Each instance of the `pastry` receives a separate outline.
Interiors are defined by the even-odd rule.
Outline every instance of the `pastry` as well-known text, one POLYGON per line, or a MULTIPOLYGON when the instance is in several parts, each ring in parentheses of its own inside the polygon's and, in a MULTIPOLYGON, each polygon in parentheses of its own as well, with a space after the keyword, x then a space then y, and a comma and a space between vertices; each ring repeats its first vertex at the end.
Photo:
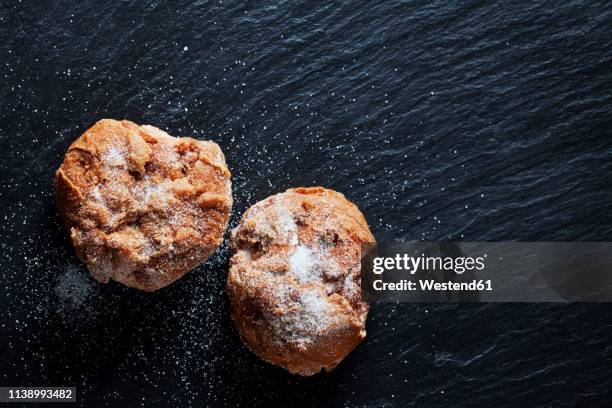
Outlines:
POLYGON ((360 262, 362 244, 373 244, 374 239, 361 212, 340 193, 319 187, 291 189, 260 201, 247 210, 238 226, 231 233, 232 256, 227 285, 233 319, 244 343, 255 353, 268 362, 281 366, 292 373, 307 376, 332 369, 364 339, 368 304, 361 300, 360 262))
POLYGON ((154 291, 172 283, 207 259, 222 242, 232 207, 230 174, 222 152, 216 143, 188 138, 176 138, 153 126, 139 126, 132 122, 102 119, 90 128, 71 145, 61 166, 55 174, 55 192, 57 204, 77 254, 86 264, 92 276, 104 284, 111 279, 131 287, 146 291, 154 291))

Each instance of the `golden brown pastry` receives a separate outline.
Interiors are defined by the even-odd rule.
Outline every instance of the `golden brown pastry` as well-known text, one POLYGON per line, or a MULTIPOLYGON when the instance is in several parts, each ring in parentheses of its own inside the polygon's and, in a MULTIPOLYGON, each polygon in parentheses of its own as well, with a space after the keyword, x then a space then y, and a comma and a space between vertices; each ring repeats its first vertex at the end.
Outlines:
POLYGON ((105 284, 111 279, 141 290, 154 291, 174 282, 210 256, 221 243, 226 229, 232 206, 230 174, 219 146, 212 141, 200 141, 189 138, 175 138, 152 126, 139 126, 131 122, 106 119, 99 121, 72 144, 55 176, 55 191, 57 204, 77 253, 87 265, 92 276, 105 284))
POLYGON ((230 263, 227 290, 231 303, 232 315, 244 343, 254 352, 266 361, 283 367, 292 373, 306 376, 333 369, 342 359, 364 339, 368 304, 361 300, 360 264, 362 243, 374 243, 374 239, 361 212, 340 193, 319 187, 291 189, 258 202, 246 211, 239 225, 231 233, 231 246, 234 253, 230 263))

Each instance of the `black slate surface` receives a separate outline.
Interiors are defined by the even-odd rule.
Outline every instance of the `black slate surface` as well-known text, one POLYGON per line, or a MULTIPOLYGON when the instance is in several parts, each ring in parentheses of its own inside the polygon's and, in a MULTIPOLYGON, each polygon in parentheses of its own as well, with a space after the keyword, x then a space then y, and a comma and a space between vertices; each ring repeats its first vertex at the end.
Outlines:
POLYGON ((0 385, 76 385, 81 406, 337 406, 341 407, 474 406, 611 406, 612 309, 608 304, 523 305, 487 304, 473 305, 373 304, 368 322, 368 338, 333 373, 302 379, 260 361, 241 345, 230 318, 224 290, 228 254, 225 246, 211 260, 170 287, 153 294, 139 293, 116 284, 100 285, 91 280, 71 249, 52 200, 52 176, 69 144, 97 119, 109 117, 156 125, 174 134, 214 140, 224 148, 233 176, 235 205, 232 226, 248 206, 273 193, 299 185, 322 185, 339 190, 360 206, 379 240, 612 240, 612 3, 583 1, 549 2, 416 1, 396 2, 173 2, 18 1, 0 4, 0 221, 0 348, 0 385))

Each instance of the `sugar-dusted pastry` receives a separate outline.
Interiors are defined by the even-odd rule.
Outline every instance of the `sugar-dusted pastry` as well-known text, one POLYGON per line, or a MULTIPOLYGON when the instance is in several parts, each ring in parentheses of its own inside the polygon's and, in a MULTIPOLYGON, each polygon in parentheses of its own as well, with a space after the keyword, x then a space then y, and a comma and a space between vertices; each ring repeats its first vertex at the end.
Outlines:
POLYGON ((210 256, 222 242, 230 214, 232 203, 230 174, 219 146, 212 141, 200 141, 189 138, 176 138, 152 126, 139 126, 131 122, 105 119, 96 123, 72 144, 55 176, 55 191, 57 204, 78 255, 86 264, 92 276, 104 284, 111 279, 141 290, 152 291, 159 289, 177 280, 210 256))
POLYGON ((283 367, 292 373, 306 376, 331 370, 364 339, 368 304, 361 300, 360 264, 362 243, 374 243, 374 239, 361 212, 340 193, 319 187, 291 189, 258 202, 246 211, 240 223, 231 233, 232 256, 227 285, 227 290, 231 303, 232 315, 244 343, 254 352, 266 361, 283 367))

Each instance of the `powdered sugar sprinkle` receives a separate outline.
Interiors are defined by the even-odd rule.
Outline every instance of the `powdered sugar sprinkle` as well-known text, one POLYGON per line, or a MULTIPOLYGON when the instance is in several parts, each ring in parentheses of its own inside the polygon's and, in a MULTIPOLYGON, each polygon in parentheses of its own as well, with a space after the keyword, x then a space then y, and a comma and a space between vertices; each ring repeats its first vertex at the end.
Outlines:
POLYGON ((290 273, 302 284, 312 281, 314 276, 313 267, 317 262, 316 254, 309 248, 303 245, 298 245, 291 254, 289 258, 290 273))
POLYGON ((115 167, 122 167, 126 166, 126 161, 124 153, 120 147, 113 146, 104 153, 101 158, 102 163, 108 166, 115 167))

